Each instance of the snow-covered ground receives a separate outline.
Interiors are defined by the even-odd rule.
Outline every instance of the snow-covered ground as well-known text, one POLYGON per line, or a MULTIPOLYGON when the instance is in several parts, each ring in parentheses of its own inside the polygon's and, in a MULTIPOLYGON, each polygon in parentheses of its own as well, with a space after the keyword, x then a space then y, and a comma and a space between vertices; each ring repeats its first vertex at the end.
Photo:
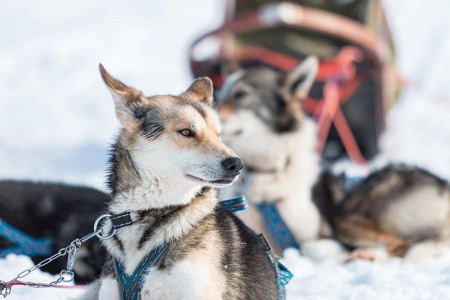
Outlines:
MULTIPOLYGON (((99 76, 97 65, 101 61, 111 73, 149 94, 179 92, 185 89, 192 79, 188 68, 187 51, 190 42, 201 33, 220 24, 222 20, 222 0, 115 1, 110 0, 70 1, 50 0, 38 2, 29 0, 0 1, 0 178, 50 180, 87 184, 104 190, 104 174, 108 146, 119 126, 114 117, 112 101, 99 76)), ((396 259, 384 264, 361 262, 341 264, 333 260, 317 263, 288 250, 286 254, 286 263, 297 275, 288 287, 289 299, 450 299, 450 254, 421 264, 412 264, 396 259)), ((384 0, 397 45, 399 69, 404 76, 421 84, 434 93, 450 98, 450 1, 442 0, 384 0)), ((387 130, 382 140, 383 160, 416 162, 450 180, 450 101, 436 97, 428 97, 413 90, 405 90, 399 102, 389 112, 387 130)), ((80 292, 50 289, 38 290, 15 286, 8 299, 67 299, 80 292)), ((10 256, 0 261, 0 280, 6 280, 32 264, 27 257, 10 256)), ((32 280, 50 281, 49 275, 37 271, 32 280)))

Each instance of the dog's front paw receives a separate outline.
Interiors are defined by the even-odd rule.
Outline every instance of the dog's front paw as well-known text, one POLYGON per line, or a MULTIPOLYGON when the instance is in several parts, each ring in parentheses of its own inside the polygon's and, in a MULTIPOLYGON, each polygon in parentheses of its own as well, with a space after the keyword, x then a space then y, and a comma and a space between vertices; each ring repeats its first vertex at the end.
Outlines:
POLYGON ((333 258, 339 260, 344 260, 347 255, 347 252, 342 245, 338 241, 331 239, 320 239, 318 240, 314 240, 303 242, 301 246, 302 252, 303 255, 315 261, 320 261, 324 260, 328 258, 333 258))
POLYGON ((356 260, 364 260, 369 261, 380 262, 387 261, 390 257, 390 256, 385 248, 360 248, 351 252, 348 257, 346 261, 348 262, 356 260))

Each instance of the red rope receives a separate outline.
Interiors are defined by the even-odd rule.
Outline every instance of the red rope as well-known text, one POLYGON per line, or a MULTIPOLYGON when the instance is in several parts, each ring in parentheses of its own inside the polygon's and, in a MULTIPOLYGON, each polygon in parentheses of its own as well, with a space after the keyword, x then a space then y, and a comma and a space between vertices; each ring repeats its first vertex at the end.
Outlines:
MULTIPOLYGON (((318 134, 318 152, 321 153, 325 145, 329 132, 332 123, 334 123, 336 129, 346 151, 352 161, 362 165, 366 163, 366 161, 360 150, 355 138, 340 108, 341 104, 347 100, 344 96, 343 90, 347 90, 346 95, 350 95, 353 93, 348 93, 349 89, 344 89, 335 82, 329 80, 324 87, 324 97, 320 106, 316 109, 321 111, 314 113, 319 115, 318 126, 319 129, 318 134)), ((353 83, 351 86, 353 90, 358 86, 353 83)))

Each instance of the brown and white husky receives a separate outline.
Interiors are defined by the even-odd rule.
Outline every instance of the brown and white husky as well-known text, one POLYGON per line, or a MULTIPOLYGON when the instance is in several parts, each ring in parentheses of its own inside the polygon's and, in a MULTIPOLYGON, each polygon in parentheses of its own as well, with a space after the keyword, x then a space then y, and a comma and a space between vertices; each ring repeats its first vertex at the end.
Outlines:
MULTIPOLYGON (((212 108, 213 96, 212 82, 206 78, 197 79, 185 92, 179 95, 153 96, 149 97, 115 79, 100 65, 101 74, 114 99, 116 115, 123 127, 113 148, 109 184, 112 194, 109 210, 112 216, 128 212, 127 226, 118 228, 115 236, 103 242, 110 256, 107 262, 101 279, 90 287, 83 299, 120 299, 125 296, 119 292, 118 274, 114 272, 113 264, 120 262, 126 274, 131 274, 150 252, 162 246, 165 250, 157 263, 144 271, 137 286, 141 299, 278 299, 278 284, 276 271, 257 235, 217 202, 216 188, 227 186, 235 182, 243 166, 242 160, 229 148, 223 144, 220 138, 221 129, 218 116, 212 108)), ((112 217, 105 225, 106 230, 111 228, 112 217)))

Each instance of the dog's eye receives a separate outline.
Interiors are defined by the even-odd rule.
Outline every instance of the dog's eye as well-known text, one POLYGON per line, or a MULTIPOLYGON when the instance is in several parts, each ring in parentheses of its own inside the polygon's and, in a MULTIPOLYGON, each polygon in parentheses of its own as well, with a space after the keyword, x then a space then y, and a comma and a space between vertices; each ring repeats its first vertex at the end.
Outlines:
POLYGON ((194 131, 193 131, 190 129, 184 129, 177 131, 182 135, 186 137, 194 137, 195 135, 194 131))
POLYGON ((247 96, 247 92, 246 92, 242 90, 239 90, 235 92, 233 96, 234 99, 237 100, 235 99, 240 99, 246 96, 247 96))

